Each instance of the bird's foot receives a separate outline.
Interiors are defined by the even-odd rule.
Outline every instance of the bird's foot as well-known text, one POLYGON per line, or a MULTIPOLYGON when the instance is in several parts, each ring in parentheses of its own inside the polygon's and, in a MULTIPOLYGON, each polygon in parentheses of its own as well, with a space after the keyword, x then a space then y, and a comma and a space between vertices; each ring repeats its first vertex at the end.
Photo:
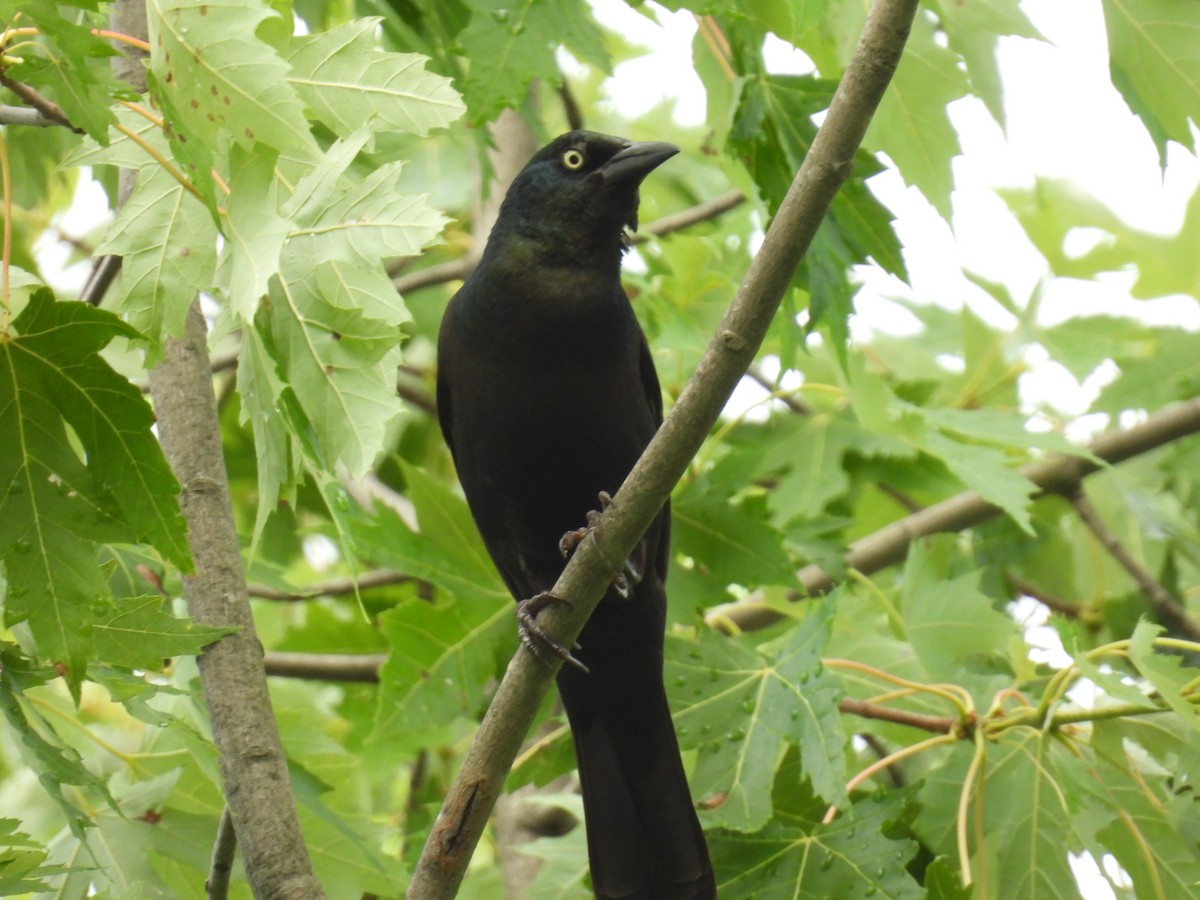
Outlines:
POLYGON ((600 510, 589 510, 586 514, 585 519, 587 524, 583 527, 566 532, 560 539, 559 546, 560 554, 567 559, 589 533, 593 531, 601 515, 612 503, 612 497, 605 491, 600 491, 598 497, 600 504, 600 510))
MULTIPOLYGON (((583 527, 566 532, 560 539, 559 550, 564 558, 568 558, 585 537, 593 531, 601 515, 612 503, 612 496, 605 491, 601 491, 598 495, 600 510, 589 510, 585 517, 587 524, 583 527)), ((626 559, 623 570, 612 582, 613 588, 623 600, 629 599, 633 588, 642 580, 642 573, 631 559, 626 559)))
MULTIPOLYGON (((589 672, 588 668, 573 655, 570 650, 552 637, 537 621, 537 614, 554 603, 571 605, 570 601, 544 590, 543 592, 517 602, 516 609, 518 635, 522 644, 536 657, 549 663, 546 653, 552 653, 565 663, 571 665, 585 673, 589 672)), ((580 645, 576 642, 572 649, 580 649, 580 645)))

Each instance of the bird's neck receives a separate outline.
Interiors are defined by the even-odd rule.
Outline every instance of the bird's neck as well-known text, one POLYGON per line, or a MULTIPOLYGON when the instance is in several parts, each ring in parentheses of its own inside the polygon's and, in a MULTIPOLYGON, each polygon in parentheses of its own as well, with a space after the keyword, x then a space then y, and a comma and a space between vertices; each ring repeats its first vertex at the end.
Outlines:
POLYGON ((622 257, 627 245, 624 233, 619 230, 610 235, 591 234, 578 236, 551 231, 542 231, 536 223, 528 223, 519 230, 507 230, 499 234, 494 231, 485 251, 483 261, 496 268, 521 272, 560 272, 568 270, 577 273, 589 273, 592 277, 619 278, 622 257))

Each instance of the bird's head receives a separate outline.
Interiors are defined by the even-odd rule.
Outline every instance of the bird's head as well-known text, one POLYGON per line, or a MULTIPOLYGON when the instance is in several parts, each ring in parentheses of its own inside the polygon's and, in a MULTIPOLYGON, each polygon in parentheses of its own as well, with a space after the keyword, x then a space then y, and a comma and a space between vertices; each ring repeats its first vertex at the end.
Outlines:
POLYGON ((509 187, 491 239, 533 241, 544 253, 561 254, 565 260, 619 255, 624 246, 624 228, 636 230, 639 198, 638 188, 645 176, 680 150, 675 145, 662 142, 632 142, 622 138, 577 130, 560 136, 537 152, 509 187))

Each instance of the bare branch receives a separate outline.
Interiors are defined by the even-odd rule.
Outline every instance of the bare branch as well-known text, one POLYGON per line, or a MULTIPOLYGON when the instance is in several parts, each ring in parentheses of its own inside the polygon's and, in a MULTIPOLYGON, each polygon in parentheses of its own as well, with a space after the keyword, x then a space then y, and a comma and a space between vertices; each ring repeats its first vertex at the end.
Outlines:
MULTIPOLYGON (((80 295, 80 300, 98 308, 122 266, 122 257, 115 255, 105 255, 95 259, 90 273, 80 295)), ((147 392, 148 388, 143 386, 143 393, 147 392)))
POLYGON ((564 77, 559 84, 558 92, 568 126, 572 130, 584 129, 584 119, 580 106, 568 81, 564 77))
MULTIPOLYGON (((904 560, 911 544, 919 538, 938 533, 960 531, 982 523, 1000 514, 1001 510, 984 500, 974 491, 966 491, 900 519, 851 544, 843 558, 846 567, 868 575, 904 560)), ((1152 414, 1145 422, 1127 429, 1101 435, 1090 446, 1091 453, 1105 463, 1116 464, 1200 431, 1200 398, 1195 398, 1152 414)), ((1081 457, 1055 455, 1023 467, 1020 471, 1044 493, 1072 495, 1082 480, 1099 469, 1099 465, 1081 457)), ((763 605, 735 603, 713 608, 705 617, 712 626, 726 630, 732 626, 743 631, 757 630, 778 621, 781 614, 763 605)), ((841 580, 816 565, 808 565, 797 574, 800 588, 791 595, 792 600, 801 600, 828 592, 841 580)))
POLYGON ((265 672, 271 676, 318 680, 372 683, 379 682, 379 671, 386 659, 386 654, 340 654, 300 653, 271 651, 264 654, 265 672))
POLYGON ((1081 605, 1049 593, 1041 589, 1012 571, 1007 571, 1005 576, 1010 588, 1016 592, 1032 598, 1043 604, 1052 611, 1083 622, 1093 628, 1099 627, 1099 623, 1091 612, 1081 605))
POLYGON ((373 570, 364 573, 356 578, 337 579, 308 586, 302 589, 290 592, 263 585, 249 585, 248 590, 249 595, 254 598, 285 602, 297 602, 325 596, 343 596, 378 587, 410 582, 415 580, 413 576, 389 570, 373 570))
MULTIPOLYGON (((870 732, 858 732, 857 737, 864 741, 879 760, 886 759, 890 754, 887 748, 878 736, 870 732)), ((898 789, 904 787, 907 782, 904 772, 898 761, 893 761, 886 768, 893 786, 898 789)))
POLYGON ((78 134, 85 134, 83 130, 73 125, 59 106, 41 95, 36 89, 28 85, 10 78, 0 70, 0 84, 7 88, 19 98, 32 107, 45 118, 58 125, 65 127, 78 134))
POLYGON ((845 697, 839 704, 839 710, 844 713, 856 715, 865 718, 881 720, 904 725, 936 733, 954 733, 960 726, 959 720, 953 717, 936 716, 891 708, 845 697))
POLYGON ((431 416, 437 416, 436 400, 429 392, 401 376, 397 382, 397 394, 412 406, 425 412, 431 416))
POLYGON ((54 119, 48 116, 40 110, 30 107, 23 107, 8 105, 0 105, 0 125, 20 125, 38 127, 70 127, 65 123, 54 119))
POLYGON ((230 808, 226 805, 223 809, 219 820, 217 834, 212 851, 209 877, 205 886, 208 900, 225 900, 228 895, 237 843, 236 834, 233 824, 230 808))
POLYGON ((714 219, 738 206, 745 201, 745 195, 739 190, 733 189, 713 199, 649 223, 631 236, 631 243, 635 244, 644 243, 652 237, 662 237, 691 227, 697 224, 714 219))
MULTIPOLYGON (((775 397, 797 415, 812 415, 812 409, 797 397, 790 393, 782 392, 775 397)), ((756 364, 748 368, 746 375, 764 389, 773 394, 776 392, 776 384, 763 373, 760 366, 756 364)))
MULTIPOLYGON (((758 350, 803 253, 807 250, 836 192, 851 172, 855 155, 875 109, 899 61, 917 5, 916 0, 877 0, 827 115, 732 304, 698 366, 666 420, 591 533, 581 543, 551 592, 571 599, 571 606, 549 609, 542 624, 560 642, 569 647, 638 540, 660 510, 758 350)), ((558 667, 540 662, 522 648, 512 660, 431 831, 415 870, 407 897, 425 900, 453 897, 507 774, 558 667)))
POLYGON ((393 279, 393 287, 403 296, 421 289, 456 280, 465 280, 475 268, 478 259, 469 256, 461 259, 433 265, 413 272, 400 275, 393 279))
POLYGON ((359 506, 369 508, 377 502, 389 508, 411 529, 417 529, 415 509, 409 499, 395 491, 383 482, 372 472, 368 472, 359 482, 343 475, 340 480, 343 486, 359 506))
POLYGON ((1115 561, 1125 569, 1154 609, 1159 620, 1172 631, 1194 641, 1200 641, 1200 627, 1186 612, 1182 604, 1142 565, 1132 555, 1124 546, 1116 534, 1109 529, 1080 486, 1070 497, 1071 502, 1080 518, 1115 561))

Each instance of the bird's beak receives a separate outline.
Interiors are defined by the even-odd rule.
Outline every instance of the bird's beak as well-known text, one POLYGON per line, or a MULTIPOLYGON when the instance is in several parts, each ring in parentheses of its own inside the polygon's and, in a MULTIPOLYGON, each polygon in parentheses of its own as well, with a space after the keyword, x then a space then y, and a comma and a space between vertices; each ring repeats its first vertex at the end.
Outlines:
POLYGON ((679 152, 680 148, 670 143, 662 142, 638 142, 630 145, 609 159, 599 170, 606 185, 630 181, 638 183, 655 168, 679 152))

